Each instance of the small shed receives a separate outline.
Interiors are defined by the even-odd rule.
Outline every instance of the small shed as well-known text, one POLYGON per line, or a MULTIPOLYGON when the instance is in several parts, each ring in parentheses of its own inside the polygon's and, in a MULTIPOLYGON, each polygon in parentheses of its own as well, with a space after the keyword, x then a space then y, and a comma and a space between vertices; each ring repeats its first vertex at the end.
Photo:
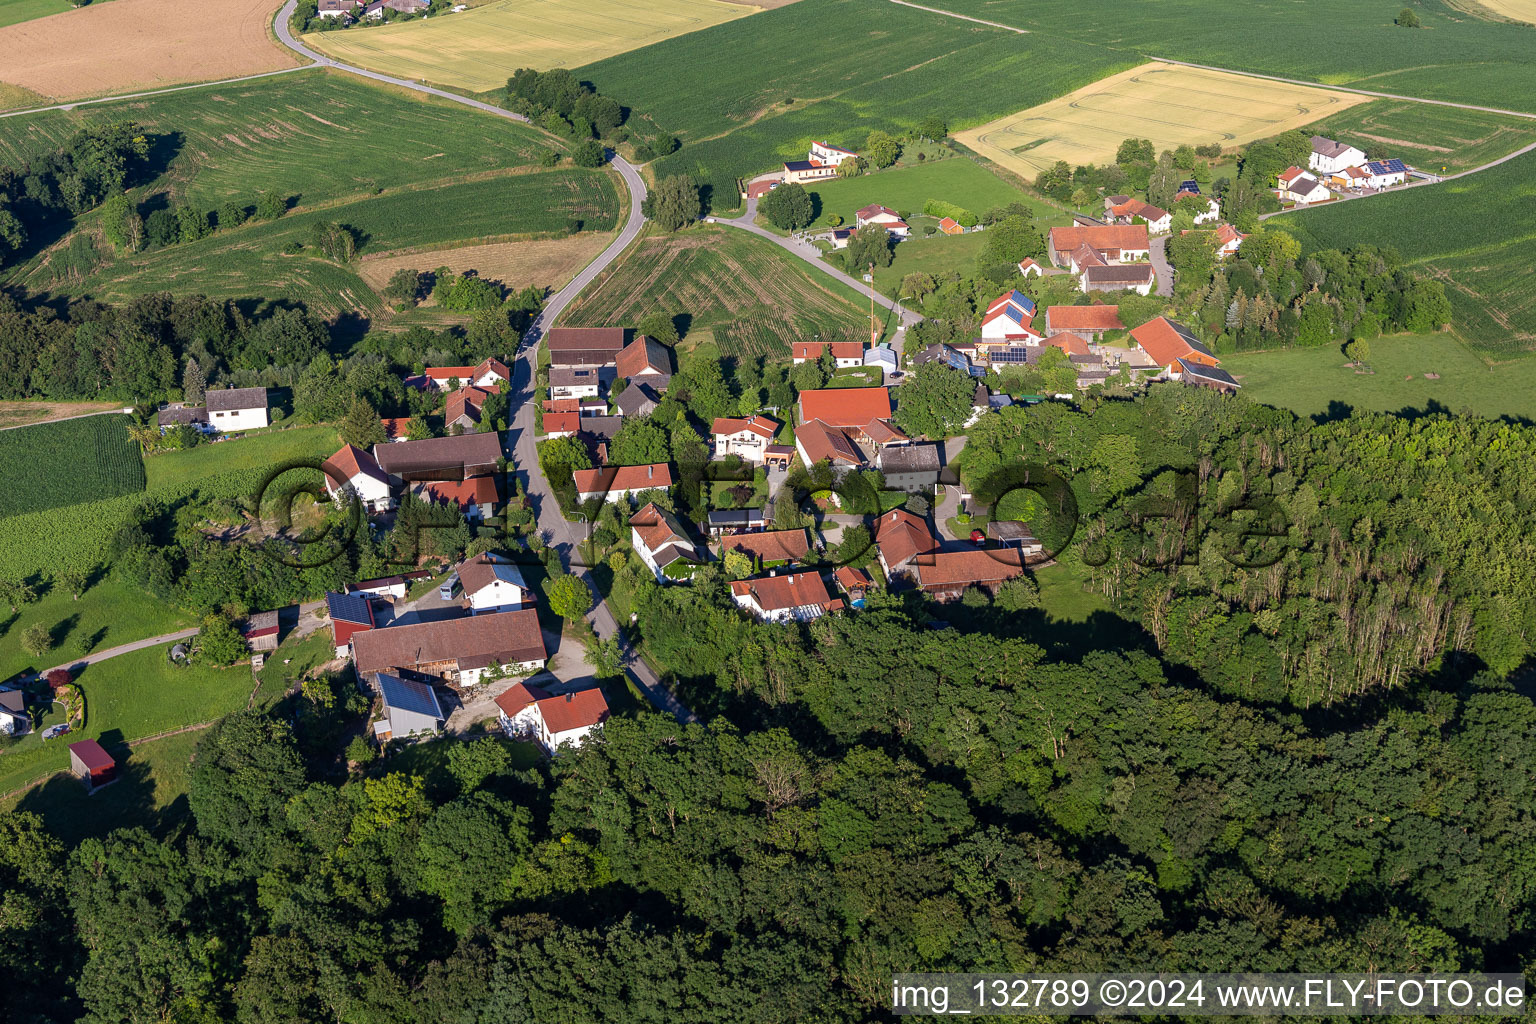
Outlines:
POLYGON ((114 760, 97 741, 88 739, 75 742, 69 746, 72 773, 86 782, 91 790, 114 781, 116 777, 116 765, 114 760))

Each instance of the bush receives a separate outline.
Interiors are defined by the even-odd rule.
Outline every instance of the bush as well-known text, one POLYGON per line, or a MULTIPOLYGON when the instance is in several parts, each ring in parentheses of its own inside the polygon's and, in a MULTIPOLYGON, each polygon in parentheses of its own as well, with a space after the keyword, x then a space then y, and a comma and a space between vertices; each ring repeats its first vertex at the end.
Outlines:
POLYGON ((978 217, 970 211, 953 203, 937 200, 929 200, 924 203, 923 212, 928 215, 941 218, 948 217, 965 227, 975 226, 978 222, 978 217))
POLYGON ((587 139, 576 146, 572 152, 572 159, 576 166, 593 168, 602 166, 606 161, 606 153, 602 144, 593 139, 587 139))

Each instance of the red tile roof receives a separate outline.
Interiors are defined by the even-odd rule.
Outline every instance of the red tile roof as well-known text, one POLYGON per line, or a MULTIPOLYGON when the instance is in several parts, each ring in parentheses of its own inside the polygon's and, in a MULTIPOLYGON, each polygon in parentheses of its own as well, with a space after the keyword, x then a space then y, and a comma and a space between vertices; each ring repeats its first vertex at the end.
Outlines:
POLYGON ((644 506, 630 518, 629 524, 636 532, 647 549, 654 552, 669 543, 685 545, 692 551, 693 545, 674 516, 652 502, 644 506))
POLYGON ((943 217, 938 225, 941 232, 948 234, 956 234, 963 233, 963 228, 959 223, 948 217, 943 217))
POLYGON ((858 341, 848 342, 813 342, 793 342, 792 347, 792 358, 813 360, 819 359, 827 346, 831 345, 831 352, 834 359, 863 358, 864 344, 858 341))
POLYGON ((548 434, 573 433, 580 429, 580 410, 564 412, 545 412, 543 419, 544 430, 548 434))
POLYGON ((862 464, 864 460, 861 452, 843 428, 829 426, 818 419, 797 426, 795 433, 797 442, 804 451, 806 458, 813 464, 826 460, 836 463, 844 463, 857 466, 862 464))
POLYGON ((447 504, 456 504, 462 508, 497 503, 499 499, 499 492, 495 477, 486 475, 467 478, 462 481, 429 481, 421 485, 422 496, 432 501, 447 504))
POLYGON ((903 509, 896 509, 882 515, 876 522, 874 532, 875 543, 887 566, 894 569, 919 554, 923 554, 933 550, 938 546, 938 542, 931 532, 926 521, 903 509))
POLYGON ((659 342, 640 335, 616 355, 616 372, 618 377, 629 378, 648 372, 664 375, 671 374, 671 364, 667 347, 659 342))
POLYGON ((899 217, 899 214, 894 210, 879 204, 870 204, 856 211, 855 215, 856 219, 865 219, 880 215, 884 215, 892 217, 899 217))
POLYGON ((667 487, 674 483, 669 463, 660 463, 643 466, 623 467, 605 467, 597 469, 579 470, 572 474, 578 494, 606 493, 667 487))
POLYGON ((405 437, 408 431, 409 417, 385 417, 379 420, 385 432, 386 437, 392 440, 405 437))
POLYGON ((1023 571, 1022 559, 1016 548, 988 550, 979 549, 938 552, 919 560, 914 567, 919 585, 928 588, 1000 582, 1021 575, 1023 571))
POLYGON ((1132 225, 1087 225, 1068 227, 1055 227, 1050 229, 1050 243, 1055 252, 1071 252, 1086 244, 1096 250, 1114 249, 1147 250, 1150 244, 1147 229, 1144 224, 1132 225))
POLYGON ((751 596, 764 612, 780 611, 808 606, 818 607, 830 611, 842 606, 842 601, 833 599, 819 573, 815 572, 804 572, 778 576, 732 581, 731 588, 734 596, 742 597, 751 596))
POLYGON ((491 391, 477 386, 470 385, 461 388, 449 394, 445 404, 445 423, 451 424, 467 414, 473 422, 479 422, 479 413, 486 399, 491 395, 491 391))
POLYGON ((810 390, 800 392, 801 421, 820 420, 830 426, 863 428, 872 420, 889 419, 892 414, 889 390, 883 387, 810 390))
POLYGON ((1097 331, 1120 330, 1123 326, 1118 315, 1118 306, 1099 304, 1086 306, 1050 306, 1047 310, 1047 321, 1051 329, 1073 331, 1097 331))
POLYGON ((834 581, 848 591, 873 588, 873 580, 869 573, 862 569, 858 569, 850 566, 841 566, 834 573, 834 581))
POLYGON ((535 685, 523 682, 518 682, 494 699, 494 703, 511 719, 520 712, 537 701, 548 697, 548 692, 535 685))
POLYGON ((543 408, 545 412, 579 412, 581 405, 582 399, 572 398, 565 398, 561 399, 544 399, 543 408))
POLYGON ((1168 367, 1181 358, 1213 365, 1219 362, 1197 340, 1192 344, 1186 328, 1181 332, 1172 321, 1160 316, 1132 330, 1131 336, 1149 357, 1162 367, 1168 367))
POLYGON ((379 482, 388 483, 388 477, 371 454, 348 443, 321 464, 327 476, 326 482, 328 490, 339 486, 359 475, 367 476, 379 482))
POLYGON ((1076 334, 1070 333, 1062 333, 1046 339, 1045 344, 1058 348, 1070 355, 1090 355, 1088 342, 1076 334))
POLYGON ((758 414, 743 418, 719 417, 714 420, 711 427, 711 435, 733 434, 744 431, 749 431, 763 438, 771 439, 777 434, 781 424, 769 417, 758 414))
POLYGON ((550 733, 556 735, 573 730, 598 725, 607 719, 609 710, 601 690, 596 687, 564 695, 545 697, 534 702, 550 733))
POLYGON ((802 528, 797 530, 779 530, 739 534, 726 537, 722 541, 722 551, 735 550, 766 562, 781 561, 805 561, 810 549, 806 531, 802 528))

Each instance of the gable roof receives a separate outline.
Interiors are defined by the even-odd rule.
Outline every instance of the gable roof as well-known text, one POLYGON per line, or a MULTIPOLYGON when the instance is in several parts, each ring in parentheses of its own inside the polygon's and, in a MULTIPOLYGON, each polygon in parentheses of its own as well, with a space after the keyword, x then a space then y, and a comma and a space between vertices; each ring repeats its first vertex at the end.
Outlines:
POLYGON ((1014 289, 1001 295, 990 302, 985 313, 989 315, 1006 306, 1017 307, 1025 318, 1031 317, 1036 313, 1036 302, 1016 289, 1014 289))
POLYGON ((780 611, 809 606, 829 611, 842 606, 841 599, 833 600, 819 572, 804 572, 734 581, 730 584, 734 597, 751 597, 764 612, 780 611))
POLYGON ((462 669, 485 668, 493 662, 518 663, 545 659, 547 654, 535 609, 527 609, 408 624, 397 624, 356 634, 352 638, 357 673, 362 676, 390 669, 413 668, 423 664, 453 661, 462 669))
POLYGON ((480 411, 486 400, 492 393, 488 390, 471 384, 449 393, 445 405, 445 423, 451 424, 466 415, 474 424, 480 421, 480 411))
POLYGON ((495 698, 494 702, 508 718, 512 718, 525 709, 539 700, 547 698, 549 694, 539 686, 530 683, 519 681, 495 698))
POLYGON ((1118 314, 1118 306, 1110 303, 1084 306, 1051 306, 1047 308, 1047 323, 1051 329, 1069 331, 1107 331, 1124 329, 1118 314))
POLYGON ((885 472, 937 472, 941 464, 938 443, 927 442, 888 447, 884 448, 878 453, 876 461, 877 467, 885 472))
POLYGON ((373 627, 376 623, 373 615, 371 602, 361 593, 347 594, 327 591, 326 598, 328 615, 332 620, 373 627))
POLYGON ((1215 366, 1217 360, 1187 327, 1160 315, 1132 330, 1131 336, 1158 365, 1165 368, 1174 364, 1178 359, 1191 357, 1215 366))
POLYGON ((875 543, 887 566, 894 569, 919 554, 923 554, 935 549, 939 545, 925 521, 903 508, 897 508, 881 515, 876 521, 874 532, 875 543))
POLYGON ((551 387, 600 386, 601 376, 595 366, 585 366, 554 366, 550 368, 548 380, 551 387))
POLYGON ((862 428, 871 421, 888 419, 892 413, 889 390, 883 387, 807 390, 800 393, 800 408, 803 421, 819 420, 830 426, 855 427, 862 428))
POLYGON ((1343 155, 1352 149, 1359 151, 1356 147, 1315 134, 1311 139, 1312 152, 1327 158, 1335 158, 1343 155))
POLYGON ((819 359, 829 344, 833 359, 860 358, 864 351, 864 343, 859 341, 841 342, 796 341, 792 343, 792 359, 819 359))
POLYGON ((373 453, 376 462, 381 469, 394 476, 432 470, 438 470, 462 479, 466 470, 496 464, 502 455, 500 436, 493 432, 485 432, 376 445, 373 453))
POLYGON ((850 566, 844 565, 835 570, 833 576, 835 582, 848 592, 856 589, 869 589, 873 587, 873 579, 867 571, 850 566))
POLYGON ((628 525, 633 529, 647 549, 654 552, 669 544, 686 546, 689 551, 696 553, 696 549, 674 514, 651 502, 646 504, 630 518, 628 525))
POLYGON ((806 529, 795 530, 774 530, 728 536, 722 540, 722 552, 735 550, 766 562, 786 560, 804 561, 810 550, 806 529))
POLYGON ((882 215, 900 218, 899 214, 894 210, 879 204, 870 204, 856 211, 855 214, 856 219, 864 219, 882 215))
POLYGON ((579 410, 557 412, 546 412, 543 417, 543 427, 546 434, 568 434, 573 433, 580 429, 581 416, 579 410))
POLYGON ((434 688, 421 680, 379 671, 376 678, 385 707, 408 711, 442 720, 446 717, 443 713, 434 688))
POLYGON ((546 696, 535 701, 535 705, 549 732, 556 735, 601 724, 607 719, 609 712, 608 706, 601 690, 595 687, 559 696, 546 696))
POLYGON ((584 328, 556 327, 549 330, 543 339, 552 356, 564 353, 587 351, 604 351, 609 353, 609 361, 624 348, 623 329, 618 327, 588 327, 584 328))
POLYGON ((1179 358, 1178 364, 1182 373, 1196 383, 1205 382, 1227 387, 1236 388, 1242 386, 1226 371, 1217 366, 1186 358, 1179 358))
POLYGON ((1089 343, 1078 335, 1069 332, 1065 332, 1047 339, 1045 345, 1059 348, 1071 356, 1086 356, 1090 355, 1089 343))
POLYGON ((208 424, 208 410, 206 406, 189 406, 183 405, 165 408, 158 411, 157 416, 157 425, 162 427, 177 424, 208 424))
POLYGON ((1403 161, 1395 158, 1385 160, 1368 162, 1363 166, 1372 174, 1377 175, 1395 173, 1406 173, 1407 169, 1403 161))
POLYGON ((836 463, 844 463, 856 466, 863 464, 864 459, 862 453, 843 428, 831 426, 820 420, 812 420, 799 426, 795 429, 795 437, 810 463, 814 464, 826 460, 836 463))
POLYGON ((744 431, 748 431, 761 437, 770 440, 776 436, 781 424, 769 417, 759 414, 755 414, 744 418, 718 417, 711 424, 711 435, 733 434, 744 431))
POLYGON ((1089 267, 1083 271, 1086 281, 1100 283, 1113 283, 1125 285, 1134 285, 1150 282, 1154 277, 1154 271, 1150 263, 1128 265, 1113 265, 1089 267))
POLYGON ((327 489, 333 489, 360 475, 385 484, 389 483, 388 477, 371 454, 350 444, 346 444, 322 464, 322 468, 326 475, 327 489))
POLYGON ((630 417, 647 415, 654 410, 660 398, 645 382, 633 382, 614 399, 614 403, 625 417, 630 417))
POLYGON ((1277 181, 1283 186, 1296 179, 1307 175, 1307 172, 1296 166, 1292 165, 1285 170, 1277 174, 1277 181))
POLYGON ((574 471, 573 478, 578 493, 606 493, 669 487, 674 482, 669 463, 658 463, 650 465, 618 467, 614 466, 574 471))
POLYGON ((1024 570, 1021 556, 1015 548, 996 550, 975 549, 937 552, 916 562, 914 567, 919 585, 924 587, 953 586, 998 582, 1021 575, 1024 570))
POLYGON ((500 491, 496 475, 480 475, 466 478, 460 481, 444 480, 423 481, 419 486, 419 493, 424 499, 443 504, 455 504, 462 508, 473 506, 494 505, 500 501, 500 491))
POLYGON ((1285 186, 1286 190, 1306 195, 1323 186, 1316 178, 1304 173, 1294 178, 1285 186))
POLYGON ((261 387, 243 388, 210 389, 205 392, 205 405, 209 411, 234 411, 250 409, 265 409, 267 405, 267 390, 261 387))
POLYGON ((487 551, 463 562, 457 570, 465 594, 474 594, 498 581, 515 586, 524 591, 528 588, 519 568, 507 560, 493 556, 487 551))
POLYGON ((1084 244, 1096 250, 1116 249, 1147 250, 1150 244, 1146 224, 1129 225, 1080 225, 1069 227, 1054 227, 1050 229, 1050 245, 1055 252, 1072 252, 1084 244))
POLYGON ((660 375, 669 375, 671 371, 670 353, 667 347, 660 342, 641 335, 619 351, 615 359, 617 376, 628 378, 648 372, 660 375))

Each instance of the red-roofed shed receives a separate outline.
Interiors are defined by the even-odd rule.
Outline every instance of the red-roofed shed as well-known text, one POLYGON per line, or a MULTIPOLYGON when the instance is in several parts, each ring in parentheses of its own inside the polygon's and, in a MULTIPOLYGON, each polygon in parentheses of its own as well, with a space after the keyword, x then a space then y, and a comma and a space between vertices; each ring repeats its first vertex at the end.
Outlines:
POLYGON ((86 781, 92 789, 115 780, 116 774, 116 765, 114 760, 96 740, 86 739, 70 744, 69 749, 72 773, 86 781))

